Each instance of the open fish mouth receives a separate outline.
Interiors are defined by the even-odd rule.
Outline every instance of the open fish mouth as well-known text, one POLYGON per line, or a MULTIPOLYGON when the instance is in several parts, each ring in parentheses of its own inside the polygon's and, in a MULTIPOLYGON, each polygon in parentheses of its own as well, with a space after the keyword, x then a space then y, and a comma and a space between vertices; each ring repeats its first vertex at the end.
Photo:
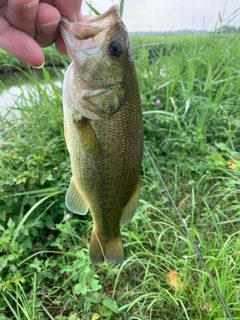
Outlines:
POLYGON ((113 5, 110 9, 101 15, 93 17, 91 16, 84 16, 84 21, 71 23, 66 18, 62 17, 60 24, 60 29, 61 33, 70 55, 72 56, 76 51, 77 47, 82 49, 80 50, 87 50, 92 48, 101 47, 103 46, 107 32, 112 27, 120 20, 119 13, 119 9, 118 5, 113 5), (76 45, 76 40, 79 40, 77 46, 76 45))

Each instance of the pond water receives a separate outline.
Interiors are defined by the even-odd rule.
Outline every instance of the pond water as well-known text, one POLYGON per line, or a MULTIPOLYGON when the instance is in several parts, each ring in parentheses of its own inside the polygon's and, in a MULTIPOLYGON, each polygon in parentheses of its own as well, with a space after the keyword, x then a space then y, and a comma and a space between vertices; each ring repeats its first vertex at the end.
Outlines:
MULTIPOLYGON (((26 99, 28 96, 28 92, 31 91, 31 94, 35 92, 37 97, 38 91, 32 80, 22 73, 18 72, 9 72, 7 73, 0 73, 0 114, 4 117, 8 115, 15 105, 21 104, 22 94, 23 92, 26 99)), ((35 79, 39 79, 39 84, 43 90, 47 91, 49 95, 53 94, 52 88, 50 84, 45 81, 42 70, 34 70, 35 79)), ((62 81, 58 80, 58 76, 56 71, 47 70, 49 73, 55 85, 61 89, 62 87, 62 81)), ((18 116, 18 111, 16 110, 13 112, 18 116)))

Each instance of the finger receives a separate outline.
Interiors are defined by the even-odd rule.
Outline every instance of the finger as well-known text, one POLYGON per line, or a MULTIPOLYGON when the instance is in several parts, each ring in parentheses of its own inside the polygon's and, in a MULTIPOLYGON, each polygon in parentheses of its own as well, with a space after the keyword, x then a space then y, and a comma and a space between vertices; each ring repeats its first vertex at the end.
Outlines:
POLYGON ((39 44, 42 47, 46 47, 51 45, 54 43, 59 31, 58 30, 58 25, 61 18, 61 16, 58 10, 54 7, 48 4, 44 3, 40 3, 39 5, 36 24, 37 24, 37 29, 35 39, 39 44))
POLYGON ((5 14, 5 18, 9 21, 11 25, 23 31, 33 37, 35 36, 35 24, 37 13, 39 0, 9 0, 8 3, 7 9, 5 14))
POLYGON ((1 8, 7 5, 8 0, 0 0, 0 8, 1 8))
POLYGON ((67 50, 64 42, 63 39, 60 34, 59 34, 55 42, 56 49, 60 52, 59 53, 63 54, 67 54, 67 50))
POLYGON ((42 50, 36 42, 29 36, 25 33, 13 27, 2 17, 0 17, 0 48, 1 48, 17 58, 31 65, 36 68, 40 68, 44 63, 44 55, 42 50))
POLYGON ((69 1, 63 0, 53 0, 53 4, 59 11, 59 12, 71 22, 77 21, 81 21, 82 15, 80 14, 79 13, 81 8, 82 0, 67 0, 69 1))

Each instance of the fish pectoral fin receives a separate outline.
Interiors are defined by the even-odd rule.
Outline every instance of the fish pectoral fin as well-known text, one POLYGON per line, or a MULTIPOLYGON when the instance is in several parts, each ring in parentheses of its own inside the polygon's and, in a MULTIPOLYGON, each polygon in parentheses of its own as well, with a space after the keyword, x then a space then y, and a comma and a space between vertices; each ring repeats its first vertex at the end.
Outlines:
POLYGON ((121 216, 120 223, 123 224, 129 223, 132 219, 137 208, 140 195, 140 179, 139 179, 134 190, 134 191, 131 196, 127 203, 124 207, 122 211, 121 216))
POLYGON ((84 117, 82 117, 82 119, 77 121, 75 120, 74 122, 77 127, 80 138, 82 145, 82 147, 85 153, 92 156, 98 156, 102 153, 102 149, 100 144, 94 131, 88 119, 84 117))
POLYGON ((66 121, 64 118, 64 135, 66 143, 67 148, 69 151, 68 140, 68 133, 66 121))
POLYGON ((88 210, 88 206, 81 196, 80 192, 75 185, 74 181, 75 180, 71 179, 70 185, 67 191, 65 199, 65 203, 68 209, 74 213, 82 215, 84 215, 86 214, 88 210))

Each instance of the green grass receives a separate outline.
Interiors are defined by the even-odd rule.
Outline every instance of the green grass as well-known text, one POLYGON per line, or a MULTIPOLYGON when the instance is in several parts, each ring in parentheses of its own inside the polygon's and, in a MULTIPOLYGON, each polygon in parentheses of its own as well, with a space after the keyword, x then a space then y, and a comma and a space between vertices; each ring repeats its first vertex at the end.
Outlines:
MULTIPOLYGON (((31 71, 27 72, 37 91, 22 92, 22 99, 15 107, 21 113, 21 120, 14 118, 1 118, 0 199, 0 319, 52 319, 57 320, 64 319, 168 319, 172 320, 189 319, 228 319, 210 280, 194 250, 193 246, 161 183, 148 155, 144 154, 141 179, 142 191, 139 206, 132 222, 122 228, 126 260, 122 266, 107 264, 96 266, 91 264, 88 250, 92 224, 90 214, 83 218, 72 214, 69 220, 62 219, 68 212, 63 201, 70 179, 70 163, 63 136, 61 91, 50 78, 48 71, 43 69, 43 81, 31 71), (175 272, 181 285, 175 290, 168 277, 170 271, 175 272), (41 83, 49 83, 53 94, 42 88, 41 83)), ((239 273, 240 253, 240 188, 240 97, 239 93, 240 81, 240 39, 238 35, 231 36, 210 34, 197 36, 161 37, 152 39, 133 37, 134 53, 142 99, 144 118, 145 142, 209 269, 235 320, 240 319, 240 277, 239 273), (156 104, 157 99, 161 99, 161 105, 156 104)), ((58 70, 58 78, 63 80, 63 73, 58 70)))

